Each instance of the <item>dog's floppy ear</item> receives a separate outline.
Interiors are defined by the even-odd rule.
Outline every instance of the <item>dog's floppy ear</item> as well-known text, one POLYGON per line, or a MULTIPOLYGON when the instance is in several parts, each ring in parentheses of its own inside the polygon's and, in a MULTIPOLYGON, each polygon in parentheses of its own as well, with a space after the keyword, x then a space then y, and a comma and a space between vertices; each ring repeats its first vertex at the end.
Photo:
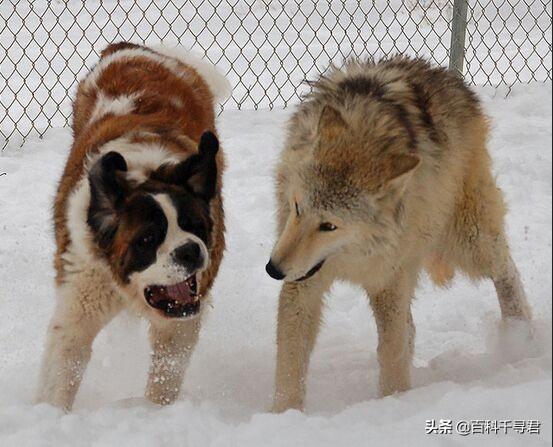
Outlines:
POLYGON ((322 141, 329 142, 341 135, 344 132, 348 130, 348 126, 339 111, 331 106, 327 105, 322 110, 318 126, 318 133, 322 141))
POLYGON ((381 189, 382 189, 388 192, 394 192, 399 194, 403 193, 410 179, 422 161, 419 156, 412 154, 391 154, 386 157, 381 169, 381 189))
POLYGON ((113 238, 117 229, 117 211, 128 191, 128 185, 124 175, 127 170, 127 163, 121 154, 112 151, 102 156, 92 167, 89 172, 88 177, 90 188, 90 201, 87 221, 94 233, 96 241, 102 249, 106 249, 113 238))
POLYGON ((195 195, 209 202, 215 196, 217 187, 217 172, 216 155, 219 149, 219 142, 215 134, 210 131, 207 131, 202 134, 198 147, 198 153, 191 156, 176 166, 169 175, 169 182, 182 185, 188 188, 195 195))

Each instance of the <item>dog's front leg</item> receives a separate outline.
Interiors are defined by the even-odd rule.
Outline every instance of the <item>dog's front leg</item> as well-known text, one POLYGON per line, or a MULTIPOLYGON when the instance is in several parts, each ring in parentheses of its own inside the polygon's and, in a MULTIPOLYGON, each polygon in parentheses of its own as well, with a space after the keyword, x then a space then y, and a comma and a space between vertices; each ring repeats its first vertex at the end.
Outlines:
POLYGON ((145 397, 156 404, 164 405, 171 404, 178 398, 180 391, 186 367, 198 339, 200 327, 200 315, 192 319, 179 321, 172 320, 162 321, 152 321, 150 327, 150 341, 152 348, 152 360, 145 397))
POLYGON ((328 283, 324 283, 320 274, 319 277, 300 284, 294 283, 285 283, 280 294, 278 314, 277 333, 277 359, 274 402, 273 407, 273 412, 282 412, 291 408, 303 410, 306 385, 306 375, 311 354, 318 334, 324 293, 328 287, 328 283))
POLYGON ((379 340, 377 349, 380 368, 380 394, 384 396, 408 390, 411 386, 410 371, 413 356, 415 331, 410 308, 413 288, 403 286, 402 281, 398 281, 395 285, 371 296, 371 303, 377 326, 379 340))
POLYGON ((47 403, 62 408, 67 411, 71 409, 91 354, 92 343, 100 330, 117 314, 121 305, 120 300, 111 288, 102 286, 101 277, 93 273, 86 273, 60 287, 58 300, 55 312, 48 329, 45 351, 43 357, 36 401, 40 403, 47 403))

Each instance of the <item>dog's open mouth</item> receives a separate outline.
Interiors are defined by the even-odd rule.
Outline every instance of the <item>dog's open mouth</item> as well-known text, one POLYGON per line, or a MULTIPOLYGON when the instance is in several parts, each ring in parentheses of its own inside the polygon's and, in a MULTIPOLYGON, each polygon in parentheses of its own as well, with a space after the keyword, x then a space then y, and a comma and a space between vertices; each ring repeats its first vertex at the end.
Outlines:
POLYGON ((145 288, 144 293, 146 300, 150 306, 163 312, 165 316, 179 318, 190 316, 197 314, 200 308, 200 296, 198 292, 198 285, 196 275, 194 274, 185 280, 177 284, 167 286, 163 285, 152 285, 145 288))
POLYGON ((304 281, 305 280, 311 277, 320 270, 320 269, 323 265, 325 261, 324 259, 318 263, 303 276, 296 280, 296 282, 304 281))

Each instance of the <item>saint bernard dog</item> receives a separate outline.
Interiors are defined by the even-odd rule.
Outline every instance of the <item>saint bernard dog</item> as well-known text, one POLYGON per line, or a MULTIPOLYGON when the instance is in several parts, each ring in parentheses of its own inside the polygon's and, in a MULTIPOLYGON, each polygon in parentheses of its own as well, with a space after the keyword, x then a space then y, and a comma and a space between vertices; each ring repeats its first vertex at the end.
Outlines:
POLYGON ((221 182, 224 161, 215 131, 215 104, 230 95, 230 86, 226 78, 207 62, 181 49, 149 48, 124 42, 108 46, 102 53, 99 62, 79 84, 73 110, 74 139, 55 199, 54 211, 56 246, 55 264, 58 301, 48 330, 37 400, 70 410, 91 354, 91 346, 98 332, 123 308, 149 320, 152 360, 145 396, 154 403, 169 404, 178 397, 185 369, 198 337, 201 313, 220 264, 225 246, 221 182))

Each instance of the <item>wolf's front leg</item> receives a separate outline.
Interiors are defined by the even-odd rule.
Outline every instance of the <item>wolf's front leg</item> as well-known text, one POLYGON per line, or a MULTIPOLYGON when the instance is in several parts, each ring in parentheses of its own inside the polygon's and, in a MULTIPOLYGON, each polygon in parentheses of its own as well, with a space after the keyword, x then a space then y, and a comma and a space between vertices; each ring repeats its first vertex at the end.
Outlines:
POLYGON ((82 274, 81 280, 63 285, 59 290, 58 301, 55 312, 48 329, 45 351, 43 357, 36 401, 40 403, 47 403, 62 408, 67 411, 71 409, 91 354, 92 343, 100 330, 116 315, 120 308, 120 302, 111 288, 104 288, 101 282, 87 280, 95 276, 82 274))
POLYGON ((273 412, 282 412, 291 408, 303 410, 306 387, 306 375, 311 354, 318 334, 322 309, 323 295, 330 284, 319 275, 305 283, 285 283, 280 294, 277 327, 277 358, 275 388, 273 412))
POLYGON ((152 321, 150 327, 150 341, 152 348, 152 359, 145 396, 151 401, 157 404, 164 405, 173 403, 179 395, 185 371, 199 335, 201 314, 194 318, 180 321, 176 320, 152 321))
POLYGON ((410 306, 413 288, 403 288, 400 280, 396 285, 371 296, 371 303, 377 326, 379 340, 377 349, 380 368, 380 394, 384 396, 408 390, 411 386, 410 371, 414 348, 415 329, 412 318, 410 306))

